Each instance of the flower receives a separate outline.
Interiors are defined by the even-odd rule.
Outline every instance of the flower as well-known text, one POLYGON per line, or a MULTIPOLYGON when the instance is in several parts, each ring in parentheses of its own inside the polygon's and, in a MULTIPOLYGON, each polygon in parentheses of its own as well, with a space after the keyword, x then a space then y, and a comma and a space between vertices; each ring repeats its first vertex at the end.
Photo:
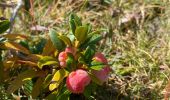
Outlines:
POLYGON ((60 61, 60 66, 62 67, 66 67, 67 54, 64 50, 63 52, 60 53, 58 57, 59 63, 60 61))
POLYGON ((95 60, 99 62, 101 62, 105 64, 107 64, 102 68, 104 69, 98 70, 93 70, 93 74, 102 82, 100 83, 103 83, 107 81, 109 76, 109 72, 111 71, 111 68, 109 67, 107 59, 105 58, 103 54, 98 52, 98 53, 95 54, 93 58, 93 60, 95 60))
POLYGON ((102 53, 99 52, 95 53, 95 54, 93 59, 99 62, 101 62, 105 64, 108 64, 108 62, 104 55, 102 53))
POLYGON ((58 58, 58 59, 60 63, 61 68, 62 67, 66 67, 67 63, 66 65, 66 61, 68 57, 67 53, 71 53, 71 54, 75 55, 76 51, 75 49, 71 47, 67 47, 65 50, 65 51, 60 52, 58 58))
POLYGON ((85 70, 80 69, 76 69, 78 70, 71 72, 67 78, 66 83, 66 85, 69 91, 71 91, 73 93, 83 93, 85 86, 87 86, 90 82, 91 80, 88 74, 85 70))
POLYGON ((107 64, 104 68, 98 71, 97 70, 93 70, 94 75, 98 78, 101 82, 102 83, 106 82, 108 79, 110 70, 111 70, 109 66, 107 64))
POLYGON ((72 47, 67 47, 65 50, 65 52, 70 53, 74 55, 76 54, 76 48, 72 47))

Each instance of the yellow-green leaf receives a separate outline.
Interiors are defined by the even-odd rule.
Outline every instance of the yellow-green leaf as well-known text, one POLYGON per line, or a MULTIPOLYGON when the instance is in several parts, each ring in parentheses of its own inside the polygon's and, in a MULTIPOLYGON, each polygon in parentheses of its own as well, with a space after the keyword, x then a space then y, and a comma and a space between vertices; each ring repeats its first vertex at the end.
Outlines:
POLYGON ((62 35, 58 37, 67 45, 70 46, 72 45, 71 42, 71 41, 67 36, 62 35))
POLYGON ((50 83, 53 77, 52 78, 52 74, 48 74, 45 79, 43 83, 43 88, 45 89, 50 83))
POLYGON ((48 65, 58 65, 58 64, 57 60, 52 57, 48 56, 45 56, 41 58, 38 62, 38 66, 41 70, 43 67, 43 66, 48 65))
POLYGON ((76 28, 75 32, 75 36, 77 40, 81 43, 82 43, 86 40, 87 36, 88 29, 87 26, 80 26, 76 28))
POLYGON ((5 41, 4 45, 6 49, 12 49, 18 51, 19 51, 26 54, 30 54, 29 50, 24 47, 23 46, 19 44, 14 42, 8 42, 10 41, 6 42, 5 41))
POLYGON ((3 35, 3 37, 11 40, 22 39, 23 40, 24 39, 28 39, 28 36, 21 34, 7 34, 3 35))
POLYGON ((57 88, 58 88, 58 87, 64 78, 68 76, 69 72, 64 69, 61 69, 57 71, 54 75, 52 79, 52 82, 49 86, 49 90, 51 91, 57 88))
POLYGON ((50 33, 49 31, 50 38, 52 42, 56 49, 60 51, 64 49, 65 47, 64 43, 57 37, 59 36, 54 29, 50 29, 50 33))

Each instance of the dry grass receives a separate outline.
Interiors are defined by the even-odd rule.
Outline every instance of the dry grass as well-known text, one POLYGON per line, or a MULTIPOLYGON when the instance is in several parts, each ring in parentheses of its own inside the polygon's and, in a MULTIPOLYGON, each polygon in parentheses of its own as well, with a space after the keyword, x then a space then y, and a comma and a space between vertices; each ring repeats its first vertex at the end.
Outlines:
MULTIPOLYGON (((141 0, 138 1, 134 0, 69 0, 36 0, 33 5, 30 11, 26 11, 26 9, 22 8, 17 17, 13 33, 19 33, 30 34, 36 36, 39 34, 43 35, 47 33, 43 31, 34 31, 30 29, 32 26, 39 25, 49 28, 53 27, 60 33, 65 34, 68 30, 68 17, 71 12, 75 12, 82 18, 85 23, 91 23, 95 30, 101 30, 104 38, 99 45, 98 48, 101 51, 106 55, 110 62, 114 71, 111 75, 108 83, 106 86, 100 87, 98 91, 94 93, 93 98, 104 100, 111 100, 115 99, 126 100, 132 99, 147 100, 156 100, 163 99, 164 89, 169 79, 170 71, 170 30, 170 8, 169 6, 170 2, 167 0, 141 0), (106 1, 111 1, 110 3, 106 3, 106 1)), ((9 19, 10 15, 9 13, 10 9, 6 8, 4 14, 2 15, 9 19)), ((167 92, 170 92, 167 88, 167 92)))

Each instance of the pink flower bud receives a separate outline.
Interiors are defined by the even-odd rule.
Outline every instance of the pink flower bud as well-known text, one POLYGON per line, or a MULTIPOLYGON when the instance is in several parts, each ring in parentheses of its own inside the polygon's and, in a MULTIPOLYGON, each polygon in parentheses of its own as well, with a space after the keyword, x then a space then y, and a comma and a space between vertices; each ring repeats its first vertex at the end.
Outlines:
POLYGON ((61 67, 65 67, 66 66, 66 62, 64 61, 62 62, 61 60, 60 65, 61 67))
POLYGON ((93 59, 99 62, 101 62, 105 64, 106 64, 103 69, 99 70, 100 71, 94 70, 93 69, 93 74, 103 83, 107 81, 109 76, 109 71, 110 73, 111 69, 108 65, 108 62, 106 58, 105 58, 103 54, 98 52, 99 53, 96 53, 93 59))
POLYGON ((76 51, 77 50, 73 47, 67 47, 65 50, 65 52, 70 53, 74 55, 75 55, 76 51))
POLYGON ((66 83, 68 90, 69 90, 73 93, 83 93, 85 86, 87 86, 90 82, 91 80, 87 72, 81 69, 78 69, 78 70, 71 72, 67 78, 66 83))
POLYGON ((110 67, 106 65, 104 68, 98 71, 97 70, 93 70, 93 74, 102 82, 100 83, 103 83, 107 81, 109 76, 109 72, 111 71, 110 67))
POLYGON ((62 67, 66 67, 66 61, 68 57, 67 53, 72 53, 74 56, 76 52, 75 48, 71 47, 67 47, 65 50, 65 51, 60 52, 58 58, 58 59, 60 63, 61 68, 62 67))
POLYGON ((60 63, 60 66, 65 67, 66 66, 67 54, 64 50, 63 52, 59 53, 58 59, 60 63))
POLYGON ((67 53, 63 51, 64 52, 59 53, 58 59, 60 60, 58 61, 65 61, 67 58, 67 53))
POLYGON ((109 63, 107 61, 107 60, 103 54, 98 52, 98 54, 97 52, 94 56, 94 59, 99 62, 101 62, 105 64, 109 63))

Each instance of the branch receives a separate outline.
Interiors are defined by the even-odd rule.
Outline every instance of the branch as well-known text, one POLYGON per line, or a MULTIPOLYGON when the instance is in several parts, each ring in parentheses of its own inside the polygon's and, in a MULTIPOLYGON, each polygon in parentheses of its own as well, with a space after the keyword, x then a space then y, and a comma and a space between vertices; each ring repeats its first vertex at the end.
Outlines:
POLYGON ((14 21, 19 10, 22 6, 24 4, 23 1, 24 0, 18 0, 17 6, 14 8, 12 16, 10 20, 11 24, 10 28, 8 32, 9 33, 11 33, 12 29, 13 29, 14 21))
POLYGON ((7 7, 11 8, 16 7, 14 6, 16 5, 12 4, 0 3, 0 7, 7 7))

